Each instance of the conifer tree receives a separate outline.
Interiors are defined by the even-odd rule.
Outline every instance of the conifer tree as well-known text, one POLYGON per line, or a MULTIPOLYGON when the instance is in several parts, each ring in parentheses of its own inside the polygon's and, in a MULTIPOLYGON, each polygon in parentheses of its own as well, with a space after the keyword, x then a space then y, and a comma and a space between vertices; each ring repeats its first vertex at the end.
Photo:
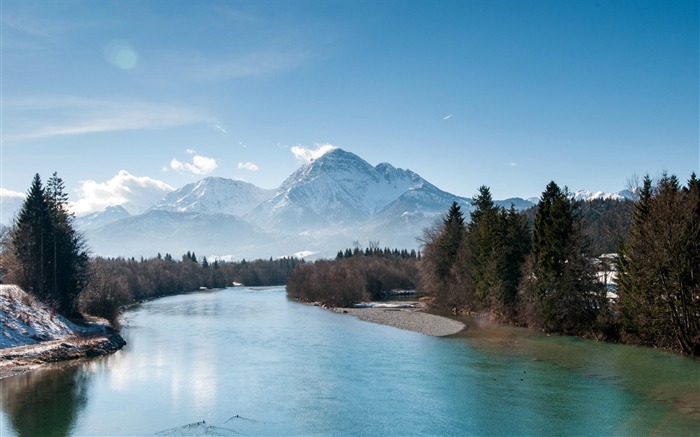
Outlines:
POLYGON ((68 197, 64 190, 64 183, 55 172, 47 182, 46 194, 52 221, 53 258, 52 267, 54 300, 58 301, 60 311, 69 315, 75 312, 74 302, 80 292, 86 284, 88 277, 88 258, 86 244, 83 236, 73 228, 73 217, 68 208, 68 197))
POLYGON ((466 227, 461 209, 457 203, 453 202, 445 218, 435 226, 424 231, 423 241, 424 247, 422 257, 419 253, 422 286, 428 292, 434 295, 443 305, 452 306, 466 306, 471 299, 465 292, 472 289, 466 244, 466 227))
POLYGON ((28 193, 15 221, 11 235, 11 253, 14 257, 14 261, 10 266, 9 276, 11 281, 16 283, 27 291, 34 294, 41 300, 48 301, 50 284, 46 282, 46 274, 49 270, 49 257, 52 252, 49 239, 51 223, 45 192, 40 176, 36 174, 29 189, 28 193))
POLYGON ((605 295, 603 287, 596 279, 594 266, 587 253, 586 243, 581 230, 581 222, 575 218, 575 205, 571 200, 567 189, 562 190, 552 181, 547 186, 538 204, 533 237, 533 252, 535 259, 535 300, 537 304, 537 323, 549 330, 576 334, 588 332, 594 328, 599 313, 605 302, 605 295))
POLYGON ((457 257, 457 254, 464 238, 466 229, 462 212, 460 207, 457 202, 453 202, 447 216, 443 221, 443 226, 442 231, 437 243, 437 275, 441 280, 445 280, 449 277, 450 271, 457 257))
POLYGON ((504 245, 504 229, 501 222, 501 209, 494 204, 489 188, 485 186, 480 186, 478 195, 472 200, 475 207, 471 214, 471 220, 467 228, 468 232, 470 255, 469 261, 475 288, 473 292, 476 300, 475 304, 481 307, 488 308, 494 307, 501 294, 503 286, 500 275, 504 245))
POLYGON ((76 312, 75 300, 87 281, 88 256, 83 237, 72 228, 72 217, 67 208, 67 198, 62 180, 54 173, 44 189, 39 174, 35 175, 26 199, 14 225, 11 241, 12 253, 15 259, 13 279, 21 286, 66 315, 72 315, 76 312))
POLYGON ((503 211, 505 226, 505 231, 502 255, 502 260, 501 279, 503 282, 501 289, 501 293, 498 299, 502 310, 513 310, 519 285, 522 278, 522 266, 531 249, 532 240, 530 227, 525 215, 517 212, 512 204, 508 212, 503 211))

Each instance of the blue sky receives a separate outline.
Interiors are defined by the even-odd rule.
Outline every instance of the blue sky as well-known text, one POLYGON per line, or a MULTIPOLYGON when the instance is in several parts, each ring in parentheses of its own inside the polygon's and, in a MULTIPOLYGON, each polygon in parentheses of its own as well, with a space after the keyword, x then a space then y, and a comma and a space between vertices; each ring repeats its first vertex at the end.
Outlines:
POLYGON ((47 179, 55 170, 64 179, 72 201, 82 201, 83 212, 118 202, 124 191, 174 189, 207 176, 239 178, 265 188, 275 188, 315 150, 329 144, 355 153, 374 165, 384 162, 412 170, 446 191, 470 198, 482 184, 490 187, 495 198, 539 196, 550 179, 571 189, 620 191, 632 175, 675 173, 683 180, 700 167, 699 127, 699 62, 698 1, 644 1, 525 0, 397 1, 35 1, 1 0, 2 108, 2 188, 25 193, 35 172, 47 179))

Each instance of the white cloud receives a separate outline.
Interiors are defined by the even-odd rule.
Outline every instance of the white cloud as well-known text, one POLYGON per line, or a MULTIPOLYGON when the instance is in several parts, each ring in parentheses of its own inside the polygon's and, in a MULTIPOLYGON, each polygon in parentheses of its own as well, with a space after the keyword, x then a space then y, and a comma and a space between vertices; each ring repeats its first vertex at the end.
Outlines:
POLYGON ((0 197, 5 198, 14 198, 23 199, 26 197, 24 193, 9 190, 4 188, 0 188, 0 197))
POLYGON ((113 101, 85 99, 76 97, 46 96, 7 101, 3 104, 7 111, 13 114, 12 129, 6 129, 5 138, 9 141, 16 141, 96 133, 146 129, 156 129, 202 123, 211 123, 214 119, 204 111, 186 107, 157 104, 140 101, 113 101))
POLYGON ((77 215, 82 215, 103 210, 110 206, 122 205, 128 211, 133 214, 141 213, 174 189, 166 183, 147 177, 133 176, 123 169, 113 178, 105 182, 97 182, 92 180, 82 181, 77 191, 79 199, 72 204, 72 211, 77 215))
POLYGON ((337 147, 330 144, 323 144, 321 145, 316 145, 314 149, 308 148, 301 146, 294 146, 290 149, 297 159, 307 162, 310 162, 316 159, 333 150, 337 149, 337 147))
POLYGON ((238 164, 238 168, 247 170, 252 171, 258 171, 259 167, 255 164, 251 162, 239 162, 238 164))
POLYGON ((182 162, 174 158, 170 161, 170 167, 179 172, 188 172, 197 175, 202 175, 210 173, 218 167, 218 165, 215 159, 206 157, 199 155, 194 155, 191 162, 182 162))
POLYGON ((511 161, 509 164, 510 167, 516 167, 518 165, 517 162, 511 161))

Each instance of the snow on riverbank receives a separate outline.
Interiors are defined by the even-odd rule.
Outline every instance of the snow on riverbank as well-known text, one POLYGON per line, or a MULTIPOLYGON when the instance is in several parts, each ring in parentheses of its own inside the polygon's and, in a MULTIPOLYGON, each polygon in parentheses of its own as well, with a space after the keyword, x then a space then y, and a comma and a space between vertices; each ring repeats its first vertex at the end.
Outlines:
POLYGON ((76 325, 51 309, 15 285, 0 285, 0 379, 12 376, 32 370, 44 364, 89 357, 95 357, 112 353, 126 345, 123 338, 105 324, 93 324, 86 326, 76 325))
POLYGON ((0 325, 1 329, 0 340, 0 349, 35 344, 45 341, 55 340, 73 335, 81 330, 81 329, 15 285, 0 285, 0 325))

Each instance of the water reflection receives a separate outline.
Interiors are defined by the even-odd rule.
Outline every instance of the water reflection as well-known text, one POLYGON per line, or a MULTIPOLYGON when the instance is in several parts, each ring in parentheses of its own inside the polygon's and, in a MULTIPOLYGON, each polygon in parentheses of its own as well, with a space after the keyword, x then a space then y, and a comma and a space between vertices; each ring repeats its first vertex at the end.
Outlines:
POLYGON ((87 388, 89 384, 89 373, 84 372, 78 364, 59 367, 50 367, 30 372, 4 380, 0 387, 0 397, 5 414, 17 435, 22 436, 65 436, 71 434, 77 417, 85 407, 87 402, 87 388))

